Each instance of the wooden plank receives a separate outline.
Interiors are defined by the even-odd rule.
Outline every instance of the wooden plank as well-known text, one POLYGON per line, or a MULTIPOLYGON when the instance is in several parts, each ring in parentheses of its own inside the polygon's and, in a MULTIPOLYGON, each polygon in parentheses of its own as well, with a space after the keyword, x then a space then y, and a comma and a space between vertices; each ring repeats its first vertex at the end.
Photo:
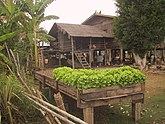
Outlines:
POLYGON ((46 85, 50 85, 51 86, 57 90, 56 86, 57 88, 57 83, 54 79, 47 77, 45 79, 45 83, 46 85))
POLYGON ((142 84, 137 84, 135 85, 134 85, 126 87, 120 87, 116 86, 114 87, 110 87, 98 89, 97 88, 86 90, 87 91, 83 90, 80 94, 80 99, 84 100, 85 101, 90 101, 90 100, 103 98, 104 99, 115 96, 116 97, 120 96, 121 95, 126 95, 138 93, 143 93, 143 91, 142 84))
POLYGON ((117 86, 113 86, 102 88, 94 88, 83 90, 82 89, 82 94, 84 94, 96 92, 100 92, 106 90, 111 90, 125 88, 132 88, 141 86, 143 84, 132 84, 134 85, 123 87, 117 86))
POLYGON ((92 107, 96 107, 106 105, 119 103, 125 101, 130 101, 139 100, 137 101, 142 102, 144 98, 144 95, 141 93, 138 94, 128 95, 127 96, 125 95, 118 97, 104 99, 100 99, 102 98, 96 100, 84 102, 85 101, 79 101, 81 102, 76 105, 80 108, 92 107))
POLYGON ((89 108, 85 108, 83 109, 84 121, 88 123, 89 124, 94 124, 94 108, 90 107, 89 108))

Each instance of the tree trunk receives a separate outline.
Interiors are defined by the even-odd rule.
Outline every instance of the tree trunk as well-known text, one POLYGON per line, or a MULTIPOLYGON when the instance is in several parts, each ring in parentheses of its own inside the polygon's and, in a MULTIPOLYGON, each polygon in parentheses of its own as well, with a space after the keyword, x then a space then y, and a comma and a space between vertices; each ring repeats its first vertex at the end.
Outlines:
POLYGON ((146 69, 146 64, 147 62, 146 55, 147 57, 146 53, 142 59, 138 54, 133 53, 135 61, 136 64, 140 66, 140 68, 141 72, 142 70, 146 69))

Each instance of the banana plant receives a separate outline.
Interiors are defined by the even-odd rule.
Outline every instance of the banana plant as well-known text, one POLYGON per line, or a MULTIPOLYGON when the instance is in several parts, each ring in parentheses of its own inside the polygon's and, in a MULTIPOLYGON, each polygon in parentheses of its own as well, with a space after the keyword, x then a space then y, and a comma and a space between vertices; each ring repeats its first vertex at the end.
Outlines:
POLYGON ((37 43, 38 45, 38 40, 47 41, 51 40, 55 40, 54 38, 50 36, 44 31, 39 27, 41 23, 47 20, 58 19, 58 17, 54 15, 51 15, 45 16, 44 12, 47 6, 51 4, 54 0, 24 0, 25 5, 24 8, 25 11, 28 12, 29 19, 28 23, 26 23, 28 30, 27 29, 28 33, 28 36, 29 40, 33 41, 34 47, 35 63, 35 67, 38 68, 38 50, 37 43))

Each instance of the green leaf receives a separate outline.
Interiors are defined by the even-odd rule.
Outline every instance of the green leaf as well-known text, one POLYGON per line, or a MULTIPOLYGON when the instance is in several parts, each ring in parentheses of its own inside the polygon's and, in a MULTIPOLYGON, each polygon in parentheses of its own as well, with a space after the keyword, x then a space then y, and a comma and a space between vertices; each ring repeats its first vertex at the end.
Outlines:
POLYGON ((11 64, 10 60, 4 55, 5 54, 0 53, 0 58, 2 58, 5 62, 6 63, 11 64))
POLYGON ((12 33, 8 33, 4 35, 0 36, 0 42, 4 41, 15 36, 17 33, 18 32, 10 32, 12 33))
POLYGON ((13 2, 13 0, 7 0, 6 3, 8 7, 8 12, 9 10, 10 14, 13 14, 15 11, 15 6, 13 2))
POLYGON ((54 0, 41 0, 37 5, 39 4, 37 11, 38 14, 41 13, 45 12, 42 10, 45 10, 46 7, 51 4, 54 0))
POLYGON ((46 42, 53 41, 55 41, 55 38, 45 33, 37 33, 38 37, 38 39, 39 39, 46 42))

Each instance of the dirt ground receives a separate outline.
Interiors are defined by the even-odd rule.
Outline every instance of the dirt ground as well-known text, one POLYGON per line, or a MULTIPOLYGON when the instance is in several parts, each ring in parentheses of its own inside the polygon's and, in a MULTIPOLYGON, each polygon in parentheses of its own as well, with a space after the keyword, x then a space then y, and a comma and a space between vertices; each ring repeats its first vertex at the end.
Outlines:
POLYGON ((165 73, 159 72, 153 73, 155 72, 147 72, 145 73, 147 78, 147 79, 145 83, 145 86, 146 90, 145 88, 146 95, 155 95, 160 93, 164 91, 165 93, 165 73))

